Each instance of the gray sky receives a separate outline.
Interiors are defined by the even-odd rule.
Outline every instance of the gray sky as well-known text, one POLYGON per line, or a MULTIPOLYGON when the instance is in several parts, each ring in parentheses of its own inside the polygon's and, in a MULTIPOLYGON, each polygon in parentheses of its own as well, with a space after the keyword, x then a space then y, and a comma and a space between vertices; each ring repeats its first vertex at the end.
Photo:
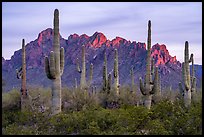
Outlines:
POLYGON ((202 2, 64 2, 53 2, 2 2, 2 55, 5 59, 9 59, 13 55, 15 51, 21 48, 21 42, 24 37, 26 44, 36 39, 39 33, 45 29, 53 27, 53 14, 55 8, 59 9, 60 15, 60 32, 63 38, 67 39, 69 35, 76 33, 80 35, 82 34, 93 35, 96 31, 101 32, 110 40, 114 39, 117 35, 127 40, 146 43, 147 39, 147 23, 150 19, 152 23, 152 45, 157 43, 166 45, 171 56, 176 56, 179 61, 183 62, 184 46, 185 41, 189 41, 189 47, 190 53, 194 53, 194 60, 195 64, 202 64, 202 2))

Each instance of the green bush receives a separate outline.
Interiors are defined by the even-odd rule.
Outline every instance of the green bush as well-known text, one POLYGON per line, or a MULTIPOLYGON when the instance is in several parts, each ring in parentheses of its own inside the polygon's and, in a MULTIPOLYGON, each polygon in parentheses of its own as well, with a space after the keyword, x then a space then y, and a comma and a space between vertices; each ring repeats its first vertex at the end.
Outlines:
MULTIPOLYGON (((50 109, 42 113, 38 111, 21 112, 19 108, 16 104, 19 102, 19 93, 15 89, 11 93, 2 94, 2 103, 5 103, 2 106, 2 134, 26 135, 24 134, 42 135, 94 135, 165 135, 202 135, 202 105, 201 98, 191 104, 192 107, 186 108, 182 100, 176 100, 172 101, 166 98, 153 105, 150 110, 143 106, 136 106, 135 101, 130 99, 135 96, 124 88, 118 97, 113 90, 110 94, 101 93, 97 92, 96 94, 89 94, 78 89, 73 90, 66 88, 62 88, 62 102, 70 102, 69 106, 62 106, 63 108, 61 113, 53 116, 51 116, 50 109), (115 107, 111 106, 111 102, 115 102, 119 106, 115 107), (104 108, 104 105, 110 104, 104 108)), ((49 107, 50 103, 51 95, 50 89, 37 88, 30 89, 30 94, 33 98, 39 94, 41 95, 36 101, 39 105, 43 104, 49 107)), ((199 91, 198 94, 202 94, 199 91)))

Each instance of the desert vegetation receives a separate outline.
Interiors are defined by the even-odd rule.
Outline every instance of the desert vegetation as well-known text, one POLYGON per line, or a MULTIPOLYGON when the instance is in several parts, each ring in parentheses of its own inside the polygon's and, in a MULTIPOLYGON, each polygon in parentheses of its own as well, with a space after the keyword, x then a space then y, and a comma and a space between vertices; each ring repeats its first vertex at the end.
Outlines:
POLYGON ((49 88, 32 87, 26 86, 26 78, 25 43, 23 38, 22 51, 22 67, 17 72, 17 78, 22 79, 21 89, 14 89, 7 93, 2 93, 2 130, 3 134, 35 134, 33 135, 44 134, 49 135, 54 134, 67 135, 90 134, 97 134, 104 135, 111 134, 116 135, 120 134, 129 135, 193 135, 202 134, 202 89, 196 89, 196 79, 194 75, 193 53, 189 60, 188 42, 185 43, 184 57, 185 61, 182 65, 183 71, 183 81, 185 89, 182 88, 182 83, 178 84, 179 90, 172 90, 171 87, 161 91, 161 86, 160 75, 158 71, 158 67, 154 65, 154 60, 151 56, 151 21, 148 21, 147 55, 146 60, 146 71, 143 85, 142 78, 138 79, 140 85, 135 85, 134 79, 133 68, 130 71, 131 86, 123 85, 119 81, 118 56, 118 51, 114 48, 113 80, 113 84, 111 73, 107 73, 107 60, 106 53, 104 53, 104 64, 101 66, 102 70, 101 74, 103 78, 100 88, 92 85, 92 81, 94 68, 92 63, 90 66, 89 80, 86 80, 86 68, 85 47, 82 45, 82 66, 80 70, 79 59, 77 59, 76 69, 81 75, 80 84, 78 87, 76 82, 73 88, 67 87, 63 87, 61 83, 61 77, 64 67, 64 48, 60 49, 59 36, 59 11, 55 8, 54 15, 54 32, 53 51, 50 52, 50 57, 45 57, 45 71, 47 78, 52 81, 52 86, 49 88), (192 63, 192 77, 190 74, 189 63, 192 63), (136 86, 141 87, 137 90, 136 86))
POLYGON ((153 102, 151 109, 145 108, 141 102, 138 106, 136 101, 143 100, 142 96, 139 97, 139 93, 132 93, 130 88, 126 87, 121 87, 119 97, 112 89, 110 94, 98 91, 95 93, 90 93, 86 94, 79 88, 76 89, 62 88, 62 112, 53 116, 51 112, 51 94, 52 90, 49 88, 29 88, 29 94, 36 100, 30 100, 30 106, 32 106, 29 111, 21 111, 20 106, 20 96, 19 89, 15 89, 7 93, 2 93, 2 133, 10 135, 12 134, 19 135, 31 134, 32 135, 73 135, 84 134, 109 135, 107 134, 116 135, 122 134, 125 135, 202 135, 202 94, 201 90, 196 91, 197 101, 193 101, 190 108, 185 107, 184 102, 179 97, 179 91, 170 91, 167 88, 162 96, 160 102, 155 104, 153 102), (169 92, 174 92, 172 93, 178 96, 172 96, 169 92), (138 94, 137 98, 134 96, 138 94))

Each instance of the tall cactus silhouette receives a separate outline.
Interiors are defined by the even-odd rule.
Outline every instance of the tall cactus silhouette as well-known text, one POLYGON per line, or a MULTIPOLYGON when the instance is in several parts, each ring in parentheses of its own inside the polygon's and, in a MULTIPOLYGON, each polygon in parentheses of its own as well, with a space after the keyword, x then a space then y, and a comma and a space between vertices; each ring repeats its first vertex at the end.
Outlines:
POLYGON ((77 69, 80 74, 81 72, 80 86, 81 89, 87 88, 86 85, 86 71, 85 56, 85 47, 86 46, 82 45, 82 69, 80 69, 79 65, 79 61, 77 57, 77 69))
POLYGON ((143 85, 141 77, 139 78, 140 82, 140 87, 141 93, 145 96, 145 100, 144 103, 147 108, 150 109, 152 100, 152 95, 156 92, 158 85, 157 87, 158 79, 158 72, 157 70, 159 69, 156 69, 156 76, 154 77, 154 81, 152 81, 153 68, 155 67, 151 67, 151 50, 150 52, 151 46, 151 22, 149 19, 148 24, 148 31, 147 46, 148 44, 147 51, 146 68, 146 72, 144 85, 143 85))
POLYGON ((54 14, 54 36, 53 47, 54 51, 51 51, 50 54, 50 61, 47 56, 46 58, 45 56, 45 71, 47 76, 51 81, 52 79, 52 113, 53 115, 57 114, 61 112, 61 75, 63 74, 64 64, 64 48, 62 47, 60 48, 59 30, 59 13, 58 9, 55 9, 54 14))
POLYGON ((29 100, 27 91, 26 86, 26 58, 25 45, 25 41, 23 38, 22 43, 22 65, 20 69, 19 70, 17 69, 16 68, 17 78, 22 80, 21 89, 21 109, 23 112, 26 108, 28 102, 27 101, 29 100))
POLYGON ((114 88, 116 92, 117 95, 119 95, 119 77, 118 64, 118 53, 117 49, 114 50, 115 54, 114 65, 114 88))
POLYGON ((108 79, 107 72, 107 61, 106 52, 104 52, 104 59, 103 72, 103 91, 106 92, 107 92, 108 79))
POLYGON ((184 90, 181 83, 182 82, 179 82, 179 86, 182 93, 183 91, 184 98, 184 102, 186 107, 189 107, 191 103, 191 92, 195 92, 196 87, 195 82, 196 79, 194 75, 194 65, 193 54, 191 54, 190 60, 189 57, 189 46, 188 41, 185 42, 184 57, 184 62, 182 64, 182 71, 184 83, 184 90), (192 62, 192 77, 191 79, 190 72, 190 68, 189 63, 190 63, 192 62))
POLYGON ((79 60, 77 57, 77 70, 81 75, 80 84, 80 88, 83 89, 87 90, 88 86, 90 86, 91 82, 92 84, 93 72, 93 65, 91 62, 90 67, 90 75, 88 83, 88 84, 87 86, 86 77, 86 69, 85 54, 85 47, 86 46, 82 45, 82 68, 81 70, 79 64, 79 60))

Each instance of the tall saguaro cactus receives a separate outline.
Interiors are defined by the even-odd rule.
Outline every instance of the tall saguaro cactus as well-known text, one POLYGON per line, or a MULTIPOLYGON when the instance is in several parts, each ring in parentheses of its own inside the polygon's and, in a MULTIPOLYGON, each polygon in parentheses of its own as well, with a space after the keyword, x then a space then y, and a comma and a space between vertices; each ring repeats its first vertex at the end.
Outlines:
POLYGON ((46 58, 45 56, 45 71, 47 76, 51 81, 52 79, 52 113, 53 115, 57 114, 61 112, 61 75, 63 74, 64 64, 64 48, 62 47, 60 48, 59 28, 59 13, 58 9, 55 9, 54 14, 54 36, 53 47, 54 51, 51 51, 50 54, 50 61, 47 56, 46 58))
POLYGON ((117 49, 114 50, 115 54, 114 65, 114 88, 116 92, 117 95, 119 95, 119 77, 118 64, 118 53, 117 49))
POLYGON ((77 69, 80 74, 81 72, 80 86, 81 90, 82 89, 86 88, 86 71, 85 56, 85 47, 86 46, 82 45, 82 69, 80 69, 79 65, 79 61, 77 57, 77 69))
POLYGON ((90 75, 88 83, 88 84, 87 86, 86 79, 86 69, 85 54, 85 47, 86 46, 82 45, 82 68, 81 70, 79 64, 79 60, 77 57, 77 70, 80 74, 81 72, 80 87, 81 89, 85 89, 85 91, 92 82, 93 72, 93 65, 91 62, 90 67, 90 75))
POLYGON ((22 43, 22 65, 20 69, 18 71, 18 69, 16 70, 17 76, 17 78, 22 80, 21 89, 21 110, 24 111, 26 107, 27 103, 25 103, 29 100, 26 87, 26 58, 25 45, 25 41, 23 38, 22 43))
POLYGON ((191 103, 191 92, 194 92, 196 87, 195 88, 196 84, 195 86, 195 79, 196 81, 194 74, 194 67, 193 54, 191 54, 190 60, 189 57, 189 48, 188 41, 185 42, 184 57, 184 63, 182 63, 182 69, 184 84, 184 90, 182 87, 181 83, 179 82, 180 89, 184 94, 183 93, 184 97, 184 102, 186 107, 189 107, 191 103), (191 63, 192 61, 192 81, 191 79, 190 72, 190 68, 189 63, 191 63))
POLYGON ((107 61, 106 52, 104 52, 104 59, 103 72, 103 91, 105 91, 106 93, 107 89, 108 82, 107 69, 107 61))
MULTIPOLYGON (((148 24, 148 31, 147 46, 148 44, 147 48, 147 52, 146 67, 146 72, 144 85, 142 84, 142 80, 140 76, 140 87, 141 93, 145 96, 145 100, 144 103, 147 108, 150 109, 152 100, 152 95, 156 92, 158 85, 157 87, 158 79, 158 72, 157 70, 159 69, 156 69, 156 76, 154 77, 154 81, 152 81, 152 77, 153 71, 151 73, 151 51, 150 53, 151 45, 151 22, 149 19, 148 24)), ((152 69, 154 68, 153 66, 152 69)))

